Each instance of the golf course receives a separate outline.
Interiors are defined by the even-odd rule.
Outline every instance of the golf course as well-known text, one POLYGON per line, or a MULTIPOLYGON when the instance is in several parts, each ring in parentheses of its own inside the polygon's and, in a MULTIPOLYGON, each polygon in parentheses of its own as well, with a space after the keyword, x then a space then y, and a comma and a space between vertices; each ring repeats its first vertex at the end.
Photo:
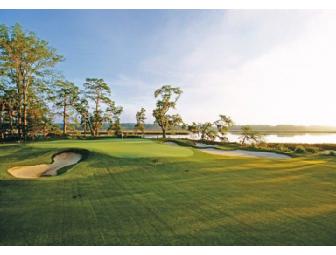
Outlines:
POLYGON ((237 155, 210 154, 190 146, 165 143, 161 140, 154 140, 137 138, 131 139, 105 138, 107 139, 77 140, 68 139, 17 144, 0 144, 0 245, 335 245, 336 223, 336 157, 312 154, 288 158, 245 157, 237 155), (82 155, 80 161, 60 169, 57 176, 45 176, 29 179, 17 178, 9 173, 8 169, 20 166, 30 166, 52 163, 53 156, 65 151, 74 151, 82 155))

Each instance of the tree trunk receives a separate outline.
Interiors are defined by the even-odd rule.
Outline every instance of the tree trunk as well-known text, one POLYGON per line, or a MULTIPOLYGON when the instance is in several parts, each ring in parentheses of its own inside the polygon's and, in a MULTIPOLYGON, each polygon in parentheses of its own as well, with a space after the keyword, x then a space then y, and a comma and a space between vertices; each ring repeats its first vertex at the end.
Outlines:
POLYGON ((99 106, 99 96, 97 96, 96 100, 95 113, 94 132, 94 136, 98 136, 98 124, 99 118, 98 114, 99 106))
POLYGON ((1 103, 0 118, 0 130, 1 138, 0 140, 4 140, 4 102, 1 103))
POLYGON ((19 89, 18 91, 18 106, 17 121, 18 137, 19 140, 21 140, 22 136, 22 106, 21 93, 19 89))
POLYGON ((89 127, 90 132, 91 136, 94 136, 94 127, 92 126, 92 122, 91 122, 89 117, 86 118, 86 119, 88 127, 89 127))
POLYGON ((84 122, 84 137, 86 137, 87 125, 86 119, 84 122))
POLYGON ((165 140, 166 136, 166 131, 163 127, 162 129, 162 136, 165 140))
POLYGON ((1 103, 0 118, 0 127, 4 121, 3 122, 4 116, 3 118, 4 110, 4 103, 1 103))
POLYGON ((17 117, 17 122, 18 138, 19 142, 22 138, 22 88, 22 79, 20 71, 19 63, 18 63, 17 59, 15 60, 16 64, 16 80, 17 98, 18 107, 17 112, 18 110, 17 117))
POLYGON ((91 124, 89 125, 90 129, 91 136, 95 136, 94 130, 91 124))
POLYGON ((27 93, 26 88, 24 88, 23 99, 23 135, 24 141, 26 141, 27 135, 27 93))
POLYGON ((66 111, 66 98, 64 98, 64 103, 63 107, 64 105, 63 112, 63 134, 65 137, 67 130, 67 126, 66 111))
POLYGON ((11 107, 9 110, 9 121, 10 133, 12 136, 13 132, 13 111, 11 107))

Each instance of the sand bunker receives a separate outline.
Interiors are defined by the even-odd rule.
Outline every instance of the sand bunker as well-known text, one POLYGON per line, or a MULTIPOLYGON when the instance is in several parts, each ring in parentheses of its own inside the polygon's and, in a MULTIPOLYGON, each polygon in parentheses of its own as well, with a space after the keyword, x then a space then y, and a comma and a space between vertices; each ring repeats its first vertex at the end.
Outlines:
POLYGON ((199 149, 200 151, 212 154, 227 156, 231 156, 250 157, 258 157, 267 158, 286 159, 291 158, 290 156, 282 154, 271 152, 250 151, 243 150, 239 150, 227 151, 210 148, 205 148, 207 149, 199 149))
MULTIPOLYGON (((195 145, 198 149, 200 151, 211 154, 227 156, 251 157, 269 158, 282 159, 286 159, 291 158, 290 156, 283 154, 272 152, 251 151, 243 150, 234 150, 228 151, 216 149, 216 145, 211 145, 200 143, 196 143, 195 145)), ((165 142, 164 144, 179 146, 177 143, 173 142, 165 142)))
POLYGON ((82 156, 81 154, 73 152, 63 152, 58 154, 53 157, 53 163, 51 164, 43 164, 32 166, 19 166, 8 169, 8 172, 15 177, 20 178, 27 178, 25 179, 37 178, 43 176, 53 176, 57 175, 57 171, 63 167, 73 165, 77 163, 81 160, 82 156))
MULTIPOLYGON (((274 152, 255 151, 237 150, 227 151, 216 149, 216 145, 212 145, 201 143, 196 143, 196 146, 198 149, 200 151, 212 154, 227 156, 249 157, 258 158, 269 158, 286 159, 291 158, 291 157, 287 155, 274 152)), ((171 142, 165 142, 164 144, 179 146, 177 143, 171 142)))
MULTIPOLYGON (((210 145, 202 143, 195 143, 195 147, 200 148, 214 148, 218 146, 215 145, 210 145)), ((176 144, 178 143, 167 141, 169 142, 164 142, 164 144, 170 145, 179 146, 179 144, 176 144)))
POLYGON ((178 146, 178 144, 174 142, 166 142, 163 144, 171 145, 178 146))
POLYGON ((213 148, 218 147, 216 145, 212 145, 201 143, 197 143, 194 145, 198 148, 213 148))

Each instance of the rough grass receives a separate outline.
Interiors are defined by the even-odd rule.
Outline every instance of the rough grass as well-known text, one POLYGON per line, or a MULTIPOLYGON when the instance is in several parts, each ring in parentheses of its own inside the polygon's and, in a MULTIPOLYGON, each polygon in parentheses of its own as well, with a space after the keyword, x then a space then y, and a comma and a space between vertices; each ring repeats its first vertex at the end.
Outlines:
POLYGON ((37 143, 26 145, 0 145, 0 245, 335 245, 336 221, 336 161, 331 157, 321 157, 315 156, 285 160, 227 157, 205 154, 193 148, 167 145, 147 140, 135 139, 129 140, 107 139, 106 140, 74 141, 69 140, 37 143), (10 166, 45 163, 50 162, 53 154, 68 148, 86 149, 90 151, 87 159, 72 167, 67 173, 54 177, 42 178, 38 180, 16 180, 5 172, 10 166))

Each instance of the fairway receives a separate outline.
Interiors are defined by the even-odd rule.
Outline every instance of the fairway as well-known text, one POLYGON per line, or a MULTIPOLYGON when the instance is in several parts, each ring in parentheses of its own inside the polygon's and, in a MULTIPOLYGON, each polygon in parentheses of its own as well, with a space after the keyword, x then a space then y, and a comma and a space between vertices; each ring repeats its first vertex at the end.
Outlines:
POLYGON ((315 156, 284 159, 248 158, 244 157, 213 155, 204 153, 195 148, 164 144, 158 141, 141 139, 99 139, 97 140, 64 140, 32 143, 24 145, 0 145, 0 245, 336 245, 336 160, 332 157, 315 156), (7 173, 8 168, 23 165, 50 164, 52 155, 66 149, 85 149, 89 151, 89 156, 60 175, 32 180, 18 180, 7 173))

